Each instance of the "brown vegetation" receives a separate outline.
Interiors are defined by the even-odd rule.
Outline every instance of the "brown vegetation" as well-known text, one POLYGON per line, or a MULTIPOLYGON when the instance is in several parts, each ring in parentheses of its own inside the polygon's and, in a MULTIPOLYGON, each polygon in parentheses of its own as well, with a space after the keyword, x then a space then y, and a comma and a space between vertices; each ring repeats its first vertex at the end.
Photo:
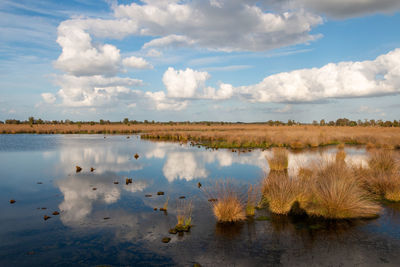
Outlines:
POLYGON ((268 164, 271 171, 283 171, 287 169, 288 167, 288 151, 284 148, 273 148, 272 151, 273 155, 269 157, 267 157, 268 164))
MULTIPOLYGON (((330 161, 326 159, 314 164, 313 168, 300 168, 297 176, 290 177, 285 171, 273 171, 263 179, 262 194, 271 212, 278 214, 287 214, 290 212, 304 212, 309 215, 332 219, 367 218, 377 216, 382 208, 373 199, 369 192, 365 188, 372 190, 378 191, 387 198, 390 197, 394 199, 400 195, 400 191, 392 190, 391 192, 387 186, 388 181, 379 177, 381 183, 377 182, 373 175, 369 177, 365 176, 371 170, 365 170, 359 167, 347 166, 345 162, 345 153, 339 150, 334 161, 330 161)), ((400 188, 395 186, 396 182, 400 185, 400 179, 396 180, 391 176, 391 188, 400 188)), ((387 164, 379 163, 379 167, 383 165, 387 168, 387 164)), ((375 158, 370 159, 375 162, 375 158)))
POLYGON ((239 193, 237 189, 228 181, 223 181, 221 182, 216 182, 215 186, 209 189, 205 189, 205 193, 209 196, 209 199, 216 199, 216 201, 208 202, 211 204, 213 213, 219 222, 235 222, 243 220, 246 218, 244 202, 239 193))
POLYGON ((280 146, 289 147, 296 149, 329 145, 346 144, 355 144, 368 145, 369 148, 377 148, 381 147, 392 148, 400 148, 400 127, 370 127, 326 126, 297 125, 291 126, 270 126, 266 124, 185 124, 149 124, 85 124, 80 124, 0 124, 0 133, 8 133, 12 134, 19 133, 58 134, 125 134, 140 133, 143 138, 155 140, 166 140, 184 142, 191 142, 204 145, 211 147, 242 148, 258 147, 261 148, 268 148, 272 146, 280 146))

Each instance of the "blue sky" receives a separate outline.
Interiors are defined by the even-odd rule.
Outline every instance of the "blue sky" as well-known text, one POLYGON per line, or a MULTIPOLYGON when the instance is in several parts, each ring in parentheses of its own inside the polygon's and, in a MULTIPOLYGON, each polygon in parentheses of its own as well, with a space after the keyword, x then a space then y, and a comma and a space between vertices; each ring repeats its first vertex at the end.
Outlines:
POLYGON ((370 0, 327 1, 305 0, 256 0, 128 1, 102 1, 86 0, 64 1, 17 1, 2 0, 0 6, 0 121, 10 118, 25 119, 31 116, 46 119, 97 120, 101 119, 120 120, 124 118, 166 121, 172 120, 257 121, 292 119, 305 122, 322 119, 334 120, 340 117, 355 119, 378 119, 389 120, 400 119, 400 37, 398 30, 400 23, 400 3, 395 0, 374 1, 370 0))

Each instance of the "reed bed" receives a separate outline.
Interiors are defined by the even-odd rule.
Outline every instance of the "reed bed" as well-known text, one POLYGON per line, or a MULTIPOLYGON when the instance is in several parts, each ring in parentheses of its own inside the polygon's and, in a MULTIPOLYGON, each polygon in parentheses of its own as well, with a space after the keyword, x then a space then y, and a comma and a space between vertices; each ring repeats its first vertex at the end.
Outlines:
POLYGON ((107 124, 103 125, 97 124, 41 124, 31 126, 28 124, 0 124, 0 133, 7 134, 25 133, 48 134, 135 134, 139 133, 145 139, 169 141, 190 142, 210 147, 221 148, 267 148, 277 146, 295 149, 309 148, 329 145, 348 144, 367 145, 369 149, 382 147, 391 149, 400 148, 400 127, 370 127, 314 126, 309 125, 305 126, 271 126, 264 124, 226 124, 222 125, 212 124, 210 125, 204 124, 124 124, 107 124))

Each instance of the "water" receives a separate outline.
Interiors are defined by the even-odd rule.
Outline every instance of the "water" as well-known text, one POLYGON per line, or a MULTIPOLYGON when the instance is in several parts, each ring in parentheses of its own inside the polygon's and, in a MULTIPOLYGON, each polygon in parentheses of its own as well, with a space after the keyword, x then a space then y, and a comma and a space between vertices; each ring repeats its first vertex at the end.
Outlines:
MULTIPOLYGON (((270 151, 255 150, 244 153, 234 153, 229 150, 212 150, 173 143, 158 143, 141 140, 137 137, 90 135, 0 135, 0 266, 94 266, 98 265, 119 266, 173 266, 192 266, 195 262, 205 266, 322 266, 400 266, 400 204, 386 205, 383 214, 378 219, 363 221, 346 221, 338 223, 274 216, 265 211, 259 211, 257 216, 266 215, 267 221, 250 220, 239 224, 222 226, 216 223, 205 195, 197 186, 198 182, 203 183, 203 188, 211 185, 218 179, 229 178, 234 185, 241 189, 248 184, 257 184, 269 170, 265 157, 270 151), (193 228, 182 236, 169 234, 168 230, 176 225, 176 207, 179 196, 184 196, 193 202, 193 228), (168 213, 152 210, 161 207, 169 196, 168 213), (125 177, 133 178, 133 183, 125 186, 125 177), (170 237, 171 241, 166 244, 161 242, 162 237, 170 237), (76 164, 83 168, 81 173, 74 172, 76 164), (165 191, 165 196, 157 196, 157 191, 165 191), (52 215, 53 211, 59 211, 61 215, 52 215), (52 217, 47 220, 43 219, 44 214, 52 217), (10 204, 9 199, 15 199, 16 203, 10 204), (135 153, 140 154, 138 159, 133 158, 135 153), (91 167, 95 168, 94 173, 89 172, 91 167), (144 194, 153 194, 150 198, 144 194)), ((296 172, 297 167, 319 157, 334 157, 335 148, 289 154, 290 172, 296 172)), ((365 150, 347 147, 347 161, 366 165, 365 150)))

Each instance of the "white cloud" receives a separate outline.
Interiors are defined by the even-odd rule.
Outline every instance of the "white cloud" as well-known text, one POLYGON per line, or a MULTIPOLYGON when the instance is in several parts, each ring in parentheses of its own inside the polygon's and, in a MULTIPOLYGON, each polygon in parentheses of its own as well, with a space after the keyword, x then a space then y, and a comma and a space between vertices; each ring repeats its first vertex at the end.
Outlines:
POLYGON ((152 69, 153 67, 151 64, 144 59, 140 57, 130 56, 132 57, 125 58, 123 61, 123 65, 130 68, 143 69, 152 69))
POLYGON ((400 93, 400 68, 398 62, 400 62, 400 49, 396 49, 371 61, 330 63, 320 68, 304 69, 281 73, 266 77, 262 82, 254 85, 238 87, 238 90, 242 96, 254 102, 306 102, 332 98, 346 98, 376 96, 396 93, 400 93))
MULTIPOLYGON (((115 46, 108 44, 103 44, 93 45, 91 36, 85 30, 85 25, 87 21, 83 20, 69 20, 61 23, 58 28, 58 35, 57 42, 62 48, 62 52, 55 64, 56 67, 70 74, 78 76, 89 75, 115 75, 120 69, 120 63, 121 59, 120 52, 115 46)), ((102 20, 95 20, 100 22, 102 20)))
POLYGON ((169 182, 171 182, 177 179, 184 179, 188 181, 192 180, 196 178, 207 178, 207 172, 204 166, 199 166, 193 153, 189 152, 174 152, 169 154, 168 154, 166 162, 163 168, 163 173, 169 182))
POLYGON ((185 46, 189 46, 195 44, 195 41, 188 38, 189 37, 173 34, 160 38, 154 39, 149 42, 145 43, 143 46, 144 49, 152 47, 164 47, 171 46, 176 47, 185 46))
POLYGON ((173 110, 178 111, 186 108, 189 102, 186 100, 182 101, 169 98, 168 99, 163 91, 159 91, 157 92, 146 92, 145 95, 154 105, 154 107, 158 110, 173 110))
POLYGON ((55 102, 56 100, 56 98, 54 94, 50 93, 42 93, 41 95, 45 103, 51 104, 55 102))
POLYGON ((185 70, 176 70, 170 66, 163 76, 163 82, 167 90, 168 97, 183 98, 191 98, 195 96, 197 90, 201 87, 203 87, 205 82, 211 76, 206 72, 201 72, 193 70, 189 68, 185 70))
POLYGON ((285 46, 314 41, 319 36, 309 34, 312 28, 322 23, 322 18, 303 9, 286 10, 279 13, 265 12, 258 6, 258 1, 232 0, 209 1, 197 0, 184 2, 178 1, 158 1, 144 0, 142 4, 132 3, 128 5, 114 5, 114 14, 119 20, 126 19, 135 23, 138 34, 148 36, 157 36, 161 38, 152 41, 145 45, 146 47, 167 45, 178 42, 187 45, 197 45, 201 47, 223 51, 263 51, 285 46))
POLYGON ((367 14, 384 13, 393 13, 400 10, 400 1, 396 0, 334 0, 336 1, 328 0, 296 0, 292 2, 294 2, 312 10, 317 12, 326 14, 329 16, 337 18, 346 18, 359 16, 367 14))
POLYGON ((58 92, 58 97, 61 97, 63 106, 76 107, 89 107, 111 105, 121 101, 133 101, 142 93, 128 88, 142 85, 142 81, 137 79, 114 77, 104 77, 99 75, 93 76, 84 76, 78 77, 70 75, 56 76, 56 82, 61 88, 58 92))
POLYGON ((150 49, 147 53, 146 55, 149 57, 158 57, 162 56, 162 52, 159 51, 155 49, 150 49))

